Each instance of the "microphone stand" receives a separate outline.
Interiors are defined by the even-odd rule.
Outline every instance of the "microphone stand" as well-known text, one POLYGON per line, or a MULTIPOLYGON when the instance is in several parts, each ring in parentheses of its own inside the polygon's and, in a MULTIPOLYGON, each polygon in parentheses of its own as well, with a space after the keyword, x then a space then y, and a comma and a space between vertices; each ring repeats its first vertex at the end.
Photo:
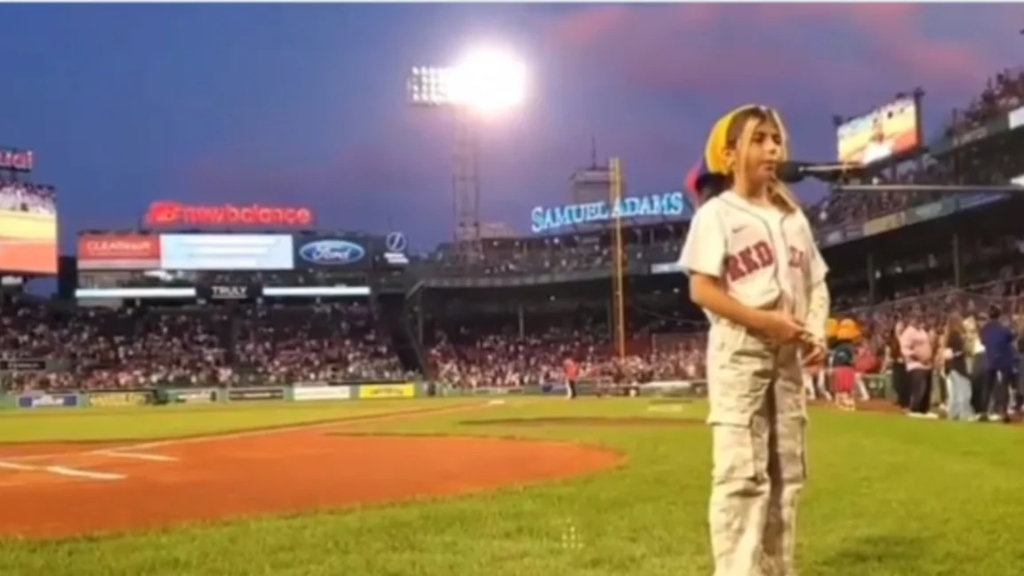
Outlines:
POLYGON ((967 185, 916 184, 833 184, 832 189, 837 192, 928 192, 951 193, 949 194, 978 192, 1001 193, 1020 194, 1024 193, 1024 186, 1014 184, 998 185, 979 185, 975 186, 967 185))
POLYGON ((931 192, 951 194, 966 193, 991 193, 1024 194, 1024 186, 1012 182, 1000 185, 924 184, 886 183, 882 182, 870 183, 860 183, 871 178, 858 172, 856 166, 847 171, 824 171, 805 173, 800 173, 800 166, 791 164, 781 166, 778 176, 780 181, 790 184, 798 183, 809 178, 828 184, 831 190, 837 192, 865 193, 888 192, 931 192))

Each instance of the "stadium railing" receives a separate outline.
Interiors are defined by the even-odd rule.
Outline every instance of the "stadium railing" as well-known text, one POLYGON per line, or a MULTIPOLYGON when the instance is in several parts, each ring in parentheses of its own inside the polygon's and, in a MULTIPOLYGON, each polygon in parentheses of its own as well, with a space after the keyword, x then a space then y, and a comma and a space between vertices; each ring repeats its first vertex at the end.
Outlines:
MULTIPOLYGON (((662 397, 679 396, 683 397, 706 396, 706 380, 673 380, 657 381, 641 384, 616 384, 609 378, 583 378, 577 384, 577 394, 581 396, 614 396, 637 397, 655 396, 662 397)), ((540 385, 510 386, 487 386, 465 387, 444 383, 440 384, 438 393, 443 396, 485 396, 520 395, 565 396, 567 392, 564 382, 548 382, 540 385)))
POLYGON ((59 408, 109 407, 175 404, 200 404, 269 401, 315 401, 393 399, 424 397, 434 395, 434 383, 411 380, 373 380, 361 381, 339 380, 335 381, 304 381, 282 386, 178 386, 168 385, 151 388, 125 389, 108 389, 25 391, 11 391, 0 395, 0 409, 36 409, 59 408))
MULTIPOLYGON (((178 386, 168 385, 151 388, 26 391, 11 391, 0 395, 0 409, 33 409, 91 407, 123 407, 149 405, 201 404, 268 401, 316 401, 394 399, 440 396, 566 395, 564 383, 552 382, 537 385, 460 387, 449 383, 411 380, 376 381, 338 381, 303 381, 281 386, 178 386)), ((582 396, 667 397, 706 397, 707 383, 704 379, 681 380, 662 380, 641 384, 616 384, 607 378, 581 379, 576 390, 582 396)), ((862 375, 865 393, 872 399, 894 399, 890 373, 862 375)))

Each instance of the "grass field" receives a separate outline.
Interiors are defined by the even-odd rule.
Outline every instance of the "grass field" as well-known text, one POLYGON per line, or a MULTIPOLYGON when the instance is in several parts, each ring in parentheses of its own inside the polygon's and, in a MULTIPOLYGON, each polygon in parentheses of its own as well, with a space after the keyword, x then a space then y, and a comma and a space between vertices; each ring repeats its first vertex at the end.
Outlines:
POLYGON ((318 422, 434 407, 440 402, 457 404, 464 401, 373 400, 362 402, 341 402, 200 404, 154 407, 98 408, 81 410, 17 411, 0 413, 0 443, 124 440, 140 440, 214 434, 254 429, 311 424, 318 422))
MULTIPOLYGON (((709 484, 709 433, 705 426, 597 427, 575 426, 522 427, 466 425, 467 420, 577 416, 649 416, 663 418, 702 418, 701 404, 684 405, 681 413, 650 412, 647 399, 515 402, 478 410, 389 420, 371 420, 345 429, 365 433, 517 436, 575 441, 610 447, 629 455, 624 467, 571 481, 467 497, 219 524, 120 537, 40 542, 0 540, 0 575, 177 576, 181 575, 408 576, 434 575, 491 576, 559 575, 564 576, 669 576, 710 574, 705 527, 706 498, 709 484)), ((886 415, 815 411, 811 427, 811 478, 801 506, 799 554, 802 575, 899 576, 953 574, 1015 575, 1024 556, 1024 517, 1015 510, 1016 499, 1024 492, 1021 451, 1024 430, 1000 426, 913 420, 886 415)), ((97 410, 0 415, 0 441, 151 438, 320 421, 368 411, 386 411, 438 405, 414 401, 169 409, 97 410)))

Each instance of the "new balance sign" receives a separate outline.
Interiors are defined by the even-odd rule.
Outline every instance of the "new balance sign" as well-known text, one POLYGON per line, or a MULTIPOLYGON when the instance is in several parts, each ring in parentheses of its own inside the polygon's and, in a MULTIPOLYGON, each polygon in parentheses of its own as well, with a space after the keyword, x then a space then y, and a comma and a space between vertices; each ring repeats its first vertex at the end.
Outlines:
POLYGON ((297 387, 293 389, 293 397, 295 401, 337 400, 347 400, 351 398, 351 389, 346 386, 331 387, 327 386, 320 386, 316 387, 297 387))

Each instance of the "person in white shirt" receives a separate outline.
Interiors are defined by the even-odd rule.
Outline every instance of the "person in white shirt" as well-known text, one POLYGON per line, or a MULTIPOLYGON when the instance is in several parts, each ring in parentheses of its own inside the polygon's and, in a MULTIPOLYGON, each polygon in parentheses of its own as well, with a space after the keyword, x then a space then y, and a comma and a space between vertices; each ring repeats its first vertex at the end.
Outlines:
POLYGON ((744 106, 717 121, 706 148, 705 160, 710 171, 726 175, 730 189, 703 202, 692 219, 679 264, 689 277, 690 299, 704 310, 711 323, 707 355, 708 387, 713 444, 713 477, 709 508, 710 536, 716 576, 784 575, 793 573, 796 506, 806 476, 805 453, 806 400, 802 391, 802 373, 805 366, 821 367, 825 359, 825 330, 830 298, 825 282, 827 268, 813 239, 811 228, 792 193, 775 178, 777 165, 787 158, 786 132, 776 111, 760 106, 744 106))

